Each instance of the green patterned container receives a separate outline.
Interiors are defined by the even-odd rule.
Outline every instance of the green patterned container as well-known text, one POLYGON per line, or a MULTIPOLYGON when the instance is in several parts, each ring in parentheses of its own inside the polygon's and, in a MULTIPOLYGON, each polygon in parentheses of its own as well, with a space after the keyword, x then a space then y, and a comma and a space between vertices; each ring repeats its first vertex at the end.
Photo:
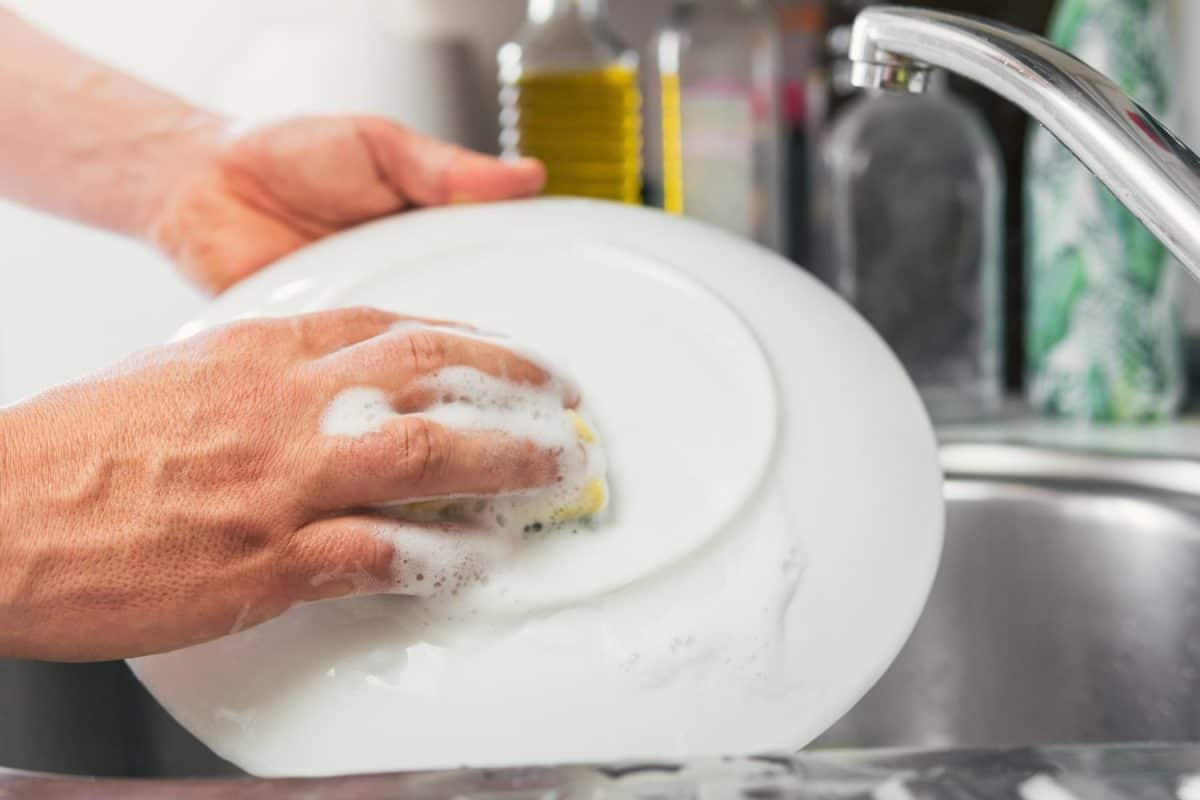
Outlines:
MULTIPOLYGON (((1031 130, 1026 177, 1026 262, 1027 266, 1026 351, 1028 399, 1042 413, 1098 421, 1151 421, 1172 417, 1180 408, 1185 392, 1185 367, 1178 285, 1180 269, 1164 247, 1051 135, 1035 123, 1031 130)), ((1170 123, 1171 105, 1168 0, 1060 0, 1051 22, 1050 39, 1105 74, 1155 116, 1170 123)))

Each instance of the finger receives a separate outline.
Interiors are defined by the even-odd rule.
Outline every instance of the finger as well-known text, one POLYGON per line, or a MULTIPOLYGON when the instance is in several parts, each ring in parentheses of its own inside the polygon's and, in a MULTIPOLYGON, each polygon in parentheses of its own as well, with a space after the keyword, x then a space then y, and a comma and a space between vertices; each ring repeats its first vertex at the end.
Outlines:
POLYGON ((457 431, 417 415, 395 416, 376 431, 359 437, 329 437, 324 440, 319 481, 321 495, 317 501, 326 511, 384 506, 434 498, 497 496, 551 486, 562 479, 558 453, 533 442, 493 431, 457 431))
MULTIPOLYGON (((450 330, 423 325, 406 325, 334 354, 329 363, 341 385, 370 385, 384 390, 395 396, 414 389, 414 381, 431 376, 448 367, 469 367, 504 381, 531 386, 545 386, 552 377, 547 368, 498 343, 450 330)), ((576 398, 567 397, 568 403, 576 398)))
POLYGON ((311 524, 293 534, 283 552, 277 557, 276 570, 283 583, 283 589, 291 604, 346 596, 390 591, 394 585, 395 563, 395 545, 384 533, 389 523, 386 519, 363 516, 322 520, 311 524))
POLYGON ((230 146, 226 181, 236 195, 248 205, 284 221, 311 240, 331 233, 348 225, 399 211, 406 205, 405 198, 382 176, 376 155, 370 142, 364 139, 355 118, 340 116, 299 117, 259 129, 234 140, 230 146))
POLYGON ((441 205, 453 203, 497 201, 537 195, 544 187, 546 175, 544 166, 536 160, 526 159, 510 162, 491 157, 422 135, 382 118, 361 116, 357 121, 360 133, 369 144, 382 173, 403 196, 420 205, 441 205))
POLYGON ((324 355, 374 337, 386 332, 405 318, 396 314, 370 307, 354 307, 310 313, 290 318, 289 323, 300 339, 306 351, 315 355, 324 355))
MULTIPOLYGON (((489 393, 501 404, 512 396, 510 387, 490 387, 478 384, 472 380, 449 382, 433 379, 425 381, 416 381, 393 392, 386 398, 391 409, 400 414, 417 414, 443 404, 458 403, 494 408, 497 404, 489 400, 489 393)), ((574 385, 564 384, 561 390, 561 403, 564 409, 576 409, 580 402, 580 395, 574 385)), ((535 412, 531 411, 530 416, 534 416, 535 412)))
POLYGON ((385 593, 425 597, 456 591, 466 584, 483 578, 489 566, 511 550, 511 543, 485 531, 456 526, 418 526, 379 516, 364 515, 335 518, 314 522, 294 534, 279 564, 288 596, 295 602, 305 602, 357 595, 385 593))
POLYGON ((452 321, 406 316, 370 307, 351 307, 310 313, 289 318, 289 323, 297 333, 308 352, 322 356, 405 326, 445 328, 469 333, 475 330, 470 326, 452 321))

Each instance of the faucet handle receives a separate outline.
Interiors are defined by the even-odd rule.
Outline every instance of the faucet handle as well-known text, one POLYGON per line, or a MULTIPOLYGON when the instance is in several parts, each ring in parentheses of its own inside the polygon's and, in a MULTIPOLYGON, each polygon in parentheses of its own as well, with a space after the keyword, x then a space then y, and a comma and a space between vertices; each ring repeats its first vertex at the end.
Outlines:
POLYGON ((921 62, 901 58, 890 61, 875 61, 871 62, 853 61, 850 72, 850 81, 856 87, 868 89, 879 89, 917 94, 924 93, 929 87, 932 68, 921 62))

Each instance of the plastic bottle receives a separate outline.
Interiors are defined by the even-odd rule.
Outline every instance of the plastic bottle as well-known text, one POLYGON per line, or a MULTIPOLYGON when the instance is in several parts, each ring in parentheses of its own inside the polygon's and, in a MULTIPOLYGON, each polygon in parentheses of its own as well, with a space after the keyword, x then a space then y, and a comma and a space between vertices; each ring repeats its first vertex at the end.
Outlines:
POLYGON ((894 350, 914 380, 935 422, 946 423, 985 419, 998 411, 1003 404, 1003 299, 1001 290, 1004 182, 998 148, 989 129, 973 108, 937 87, 924 95, 864 94, 843 109, 825 140, 819 182, 823 214, 818 229, 823 274, 870 322, 894 350))
POLYGON ((664 208, 668 211, 704 220, 778 250, 783 250, 783 162, 778 100, 779 84, 779 38, 774 15, 760 0, 683 0, 675 3, 668 24, 654 40, 661 85, 664 208))
MULTIPOLYGON (((1028 399, 1042 413, 1096 421, 1145 421, 1171 417, 1180 409, 1185 393, 1186 373, 1180 315, 1179 268, 1162 245, 1073 156, 1039 125, 1031 128, 1026 171, 1026 363, 1028 399)), ((1156 117, 1169 121, 1172 110, 1167 0, 1060 0, 1051 21, 1050 39, 1105 74, 1156 117)))
POLYGON ((641 103, 638 85, 636 53, 626 48, 608 26, 605 0, 529 0, 526 22, 513 41, 506 43, 499 52, 501 91, 501 145, 504 155, 536 156, 545 162, 548 173, 547 194, 575 195, 633 203, 641 200, 641 103))

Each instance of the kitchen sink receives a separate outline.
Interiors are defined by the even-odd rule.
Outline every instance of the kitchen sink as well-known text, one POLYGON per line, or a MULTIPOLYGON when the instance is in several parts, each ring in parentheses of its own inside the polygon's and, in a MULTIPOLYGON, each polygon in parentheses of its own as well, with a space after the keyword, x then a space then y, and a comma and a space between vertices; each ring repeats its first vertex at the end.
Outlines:
POLYGON ((904 650, 873 690, 813 747, 981 747, 1130 742, 1183 742, 1200 740, 1200 497, 1179 492, 1185 486, 1200 494, 1200 465, 1178 461, 1058 454, 1016 447, 965 446, 943 450, 947 471, 947 537, 939 574, 923 616, 904 650))
MULTIPOLYGON (((1184 742, 1200 737, 1200 462, 1059 452, 1012 446, 957 444, 942 450, 947 473, 948 529, 942 566, 927 608, 909 644, 877 686, 812 748, 930 748, 1122 742, 1184 742)), ((175 724, 140 687, 122 664, 72 665, 0 662, 0 766, 37 771, 106 776, 182 777, 238 774, 175 724)))

